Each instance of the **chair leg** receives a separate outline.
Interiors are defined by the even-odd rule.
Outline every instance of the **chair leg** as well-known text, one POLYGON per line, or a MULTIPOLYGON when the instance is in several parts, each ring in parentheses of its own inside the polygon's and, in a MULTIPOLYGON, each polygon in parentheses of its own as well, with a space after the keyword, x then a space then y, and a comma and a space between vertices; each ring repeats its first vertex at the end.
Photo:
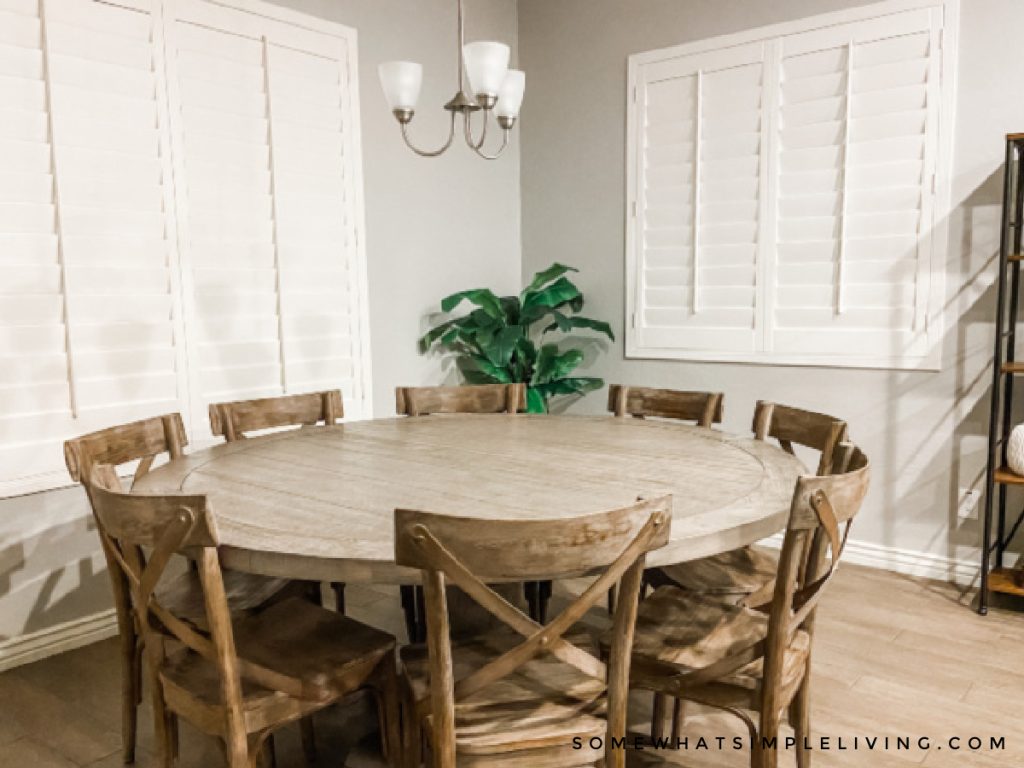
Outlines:
POLYGON ((796 738, 796 760, 798 768, 810 768, 811 760, 811 752, 808 748, 808 741, 810 737, 810 689, 809 680, 806 675, 792 702, 790 715, 796 738))
POLYGON ((678 698, 674 699, 672 718, 672 736, 675 742, 682 738, 683 727, 685 723, 685 711, 686 703, 683 699, 678 698))
POLYGON ((336 608, 337 612, 344 615, 346 613, 345 604, 345 590, 346 586, 344 583, 336 582, 332 582, 330 585, 335 595, 336 601, 336 608))
POLYGON ((614 586, 609 589, 607 599, 607 608, 609 615, 614 614, 616 599, 617 601, 617 588, 618 587, 614 586))
POLYGON ((665 734, 665 722, 667 703, 670 698, 668 695, 655 692, 653 696, 651 727, 650 733, 652 741, 656 743, 663 739, 665 734))
POLYGON ((531 619, 539 622, 539 582, 533 581, 528 581, 523 583, 524 597, 527 603, 527 612, 531 619))
POLYGON ((267 735, 263 745, 257 746, 255 753, 252 757, 254 765, 258 765, 260 753, 265 751, 268 757, 269 768, 276 768, 277 766, 275 741, 272 733, 267 735))
POLYGON ((300 719, 300 731, 302 748, 306 762, 311 764, 316 761, 317 755, 314 724, 312 716, 308 716, 300 719))
POLYGON ((770 714, 762 711, 759 731, 756 736, 754 748, 751 757, 751 768, 778 768, 778 752, 777 748, 780 718, 778 713, 770 714), (774 743, 775 747, 767 746, 774 743))
POLYGON ((121 636, 122 683, 122 718, 123 762, 128 765, 135 762, 138 710, 142 691, 140 683, 141 667, 141 643, 133 631, 121 636))
POLYGON ((539 623, 546 624, 547 620, 548 607, 553 591, 553 582, 549 580, 538 582, 539 604, 539 623))
POLYGON ((416 715, 416 706, 411 691, 406 687, 401 697, 402 713, 401 721, 402 741, 402 757, 405 768, 421 768, 423 761, 423 736, 419 719, 416 715))

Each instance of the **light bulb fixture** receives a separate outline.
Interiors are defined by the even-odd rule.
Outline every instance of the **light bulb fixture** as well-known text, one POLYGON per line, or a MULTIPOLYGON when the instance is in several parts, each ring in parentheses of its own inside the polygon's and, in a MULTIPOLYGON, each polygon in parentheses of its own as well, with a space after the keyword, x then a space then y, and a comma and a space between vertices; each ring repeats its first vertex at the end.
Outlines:
POLYGON ((481 157, 490 160, 497 159, 506 149, 523 100, 526 74, 518 70, 509 69, 510 47, 498 42, 475 42, 465 45, 463 0, 457 0, 458 20, 458 89, 453 98, 443 107, 450 112, 450 127, 448 139, 437 150, 421 150, 410 140, 408 127, 414 116, 422 82, 422 65, 405 61, 387 62, 379 66, 379 76, 386 100, 400 126, 404 141, 417 155, 435 158, 448 150, 454 140, 457 118, 462 115, 464 137, 469 147, 481 157), (492 155, 484 151, 489 119, 492 113, 502 132, 502 143, 492 155), (472 114, 482 112, 482 124, 478 139, 474 134, 472 114), (466 79, 470 82, 467 92, 466 79))

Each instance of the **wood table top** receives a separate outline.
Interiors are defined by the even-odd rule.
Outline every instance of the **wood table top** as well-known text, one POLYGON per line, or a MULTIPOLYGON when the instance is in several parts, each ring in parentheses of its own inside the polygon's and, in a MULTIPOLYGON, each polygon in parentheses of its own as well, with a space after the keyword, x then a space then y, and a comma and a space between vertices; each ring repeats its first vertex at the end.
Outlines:
POLYGON ((639 496, 674 495, 671 543, 648 556, 649 565, 676 563, 734 549, 774 534, 784 527, 796 477, 807 471, 797 459, 771 443, 716 431, 661 421, 595 416, 501 415, 444 415, 364 421, 279 432, 194 452, 150 472, 135 487, 140 493, 181 492, 208 494, 218 523, 225 565, 235 569, 283 577, 342 582, 410 583, 419 580, 416 573, 393 564, 393 509, 404 508, 496 519, 560 518, 629 506, 639 496))

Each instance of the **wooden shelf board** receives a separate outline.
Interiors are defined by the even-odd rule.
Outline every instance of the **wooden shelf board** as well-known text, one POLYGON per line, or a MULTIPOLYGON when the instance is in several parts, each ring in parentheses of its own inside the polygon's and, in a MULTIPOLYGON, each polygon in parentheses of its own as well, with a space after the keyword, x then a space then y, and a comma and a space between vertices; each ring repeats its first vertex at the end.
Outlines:
POLYGON ((989 590, 996 592, 1024 596, 1024 569, 1016 568, 997 568, 990 573, 989 580, 989 590))
POLYGON ((1024 362, 1009 362, 1002 364, 1001 369, 1003 373, 1024 374, 1024 362))
POLYGON ((1020 485, 1024 485, 1024 475, 1018 475, 1007 467, 1004 466, 997 469, 994 474, 995 482, 1003 484, 1020 485))

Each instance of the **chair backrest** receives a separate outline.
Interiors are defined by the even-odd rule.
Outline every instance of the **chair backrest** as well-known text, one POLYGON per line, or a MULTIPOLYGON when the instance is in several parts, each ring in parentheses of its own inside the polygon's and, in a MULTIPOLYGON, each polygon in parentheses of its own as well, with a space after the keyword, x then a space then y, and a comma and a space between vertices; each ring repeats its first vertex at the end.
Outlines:
POLYGON ((245 432, 288 426, 313 425, 320 423, 333 424, 344 416, 341 390, 324 391, 232 402, 212 403, 209 407, 209 417, 212 434, 224 436, 228 442, 245 438, 245 432))
POLYGON ((494 384, 492 385, 474 385, 443 387, 396 387, 396 410, 399 415, 420 416, 435 413, 516 413, 526 409, 525 384, 494 384))
POLYGON ((753 429, 756 439, 764 440, 770 437, 778 440, 781 446, 790 453, 794 453, 793 445, 798 444, 821 452, 816 474, 827 475, 833 472, 834 451, 839 444, 848 439, 846 422, 831 416, 765 401, 758 401, 754 412, 753 429))
POLYGON ((698 392, 618 385, 611 385, 609 389, 608 409, 618 417, 632 416, 636 418, 651 417, 695 421, 699 426, 710 427, 715 423, 721 423, 723 416, 724 394, 714 392, 698 392))
POLYGON ((624 751, 611 748, 611 739, 625 736, 630 654, 646 552, 667 544, 671 523, 671 497, 640 501, 630 507, 571 519, 551 520, 485 520, 405 510, 395 511, 396 563, 422 570, 426 602, 431 681, 429 698, 417 703, 417 714, 432 713, 433 747, 439 758, 435 765, 445 768, 455 767, 454 704, 509 675, 536 656, 547 652, 583 673, 606 683, 608 690, 607 766, 623 767, 624 751), (445 584, 452 583, 525 639, 483 666, 456 680, 453 671, 445 584), (532 580, 594 572, 601 572, 594 582, 560 614, 544 626, 536 622, 493 591, 486 582, 532 580), (607 664, 563 636, 615 583, 621 583, 614 615, 614 637, 607 664))
POLYGON ((148 472, 157 456, 166 452, 172 459, 182 456, 187 439, 180 414, 174 413, 112 427, 68 440, 64 444, 65 461, 71 478, 89 488, 93 466, 108 465, 115 467, 139 460, 134 476, 135 481, 148 472))
MULTIPOLYGON (((228 602, 217 550, 219 539, 215 518, 206 498, 200 495, 136 495, 118 490, 111 465, 96 465, 90 483, 94 510, 100 535, 112 561, 127 583, 131 601, 153 669, 160 670, 165 658, 165 641, 172 638, 204 658, 216 668, 222 702, 229 718, 242 717, 242 677, 268 689, 306 698, 321 698, 329 694, 317 681, 304 681, 267 668, 260 664, 238 656, 235 645, 228 602), (183 551, 196 558, 205 608, 207 631, 201 632, 160 604, 157 588, 173 555, 183 551)), ((239 720, 233 727, 245 728, 239 720)))
POLYGON ((816 609, 826 586, 834 576, 846 543, 852 521, 859 512, 868 489, 870 474, 869 458, 859 449, 848 442, 837 447, 837 473, 821 476, 801 476, 796 483, 770 605, 768 633, 764 650, 764 711, 771 711, 772 699, 783 686, 785 653, 798 629, 811 630, 816 609))

